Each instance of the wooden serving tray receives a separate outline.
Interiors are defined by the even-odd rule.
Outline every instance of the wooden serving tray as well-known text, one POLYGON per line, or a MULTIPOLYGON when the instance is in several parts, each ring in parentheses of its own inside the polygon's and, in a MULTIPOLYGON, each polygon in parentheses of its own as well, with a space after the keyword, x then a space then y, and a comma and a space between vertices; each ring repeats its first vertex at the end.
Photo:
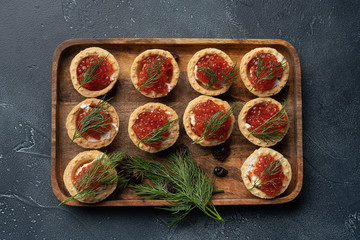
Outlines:
MULTIPOLYGON (((128 118, 134 109, 148 102, 161 102, 171 107, 178 113, 180 120, 180 136, 177 142, 186 144, 190 149, 199 165, 207 172, 212 172, 215 166, 222 166, 230 172, 225 178, 216 178, 215 189, 221 189, 226 192, 213 196, 213 204, 218 205, 255 205, 284 203, 293 200, 300 192, 303 180, 302 114, 301 79, 300 62, 295 48, 286 41, 274 39, 134 39, 73 39, 61 43, 54 52, 52 75, 52 126, 51 181, 54 194, 61 202, 70 196, 63 183, 63 174, 68 162, 80 152, 88 150, 71 143, 65 127, 65 121, 68 114, 74 106, 85 99, 74 88, 71 82, 69 68, 71 60, 77 53, 86 48, 96 46, 106 49, 115 56, 120 66, 120 73, 119 80, 111 91, 107 94, 107 98, 112 97, 111 103, 117 111, 120 119, 120 125, 118 134, 111 145, 100 150, 106 152, 126 151, 130 154, 145 154, 145 152, 137 149, 130 139, 127 132, 128 118), (242 181, 240 168, 248 156, 258 147, 249 142, 240 132, 237 122, 238 115, 245 102, 257 97, 250 93, 243 84, 240 78, 235 81, 228 92, 218 97, 231 103, 238 102, 238 107, 234 113, 236 120, 232 134, 227 142, 231 148, 231 154, 223 164, 212 157, 211 148, 202 147, 196 144, 191 144, 190 138, 186 135, 182 122, 182 116, 189 101, 201 95, 193 90, 187 78, 187 64, 193 54, 202 49, 210 47, 217 48, 227 53, 233 60, 239 64, 244 54, 257 47, 271 47, 276 49, 286 57, 290 67, 290 73, 288 83, 274 98, 282 103, 285 98, 288 102, 286 108, 290 125, 289 132, 282 141, 273 147, 287 158, 291 165, 293 176, 290 184, 287 190, 277 198, 270 200, 259 199, 247 191, 242 181), (180 78, 177 85, 168 96, 157 99, 151 99, 144 96, 135 89, 130 80, 130 68, 135 57, 145 50, 154 48, 167 50, 179 56, 180 78)), ((167 203, 162 200, 140 200, 129 188, 120 194, 116 192, 104 201, 91 206, 159 206, 167 203)), ((156 159, 165 158, 168 151, 151 155, 156 159)), ((69 201, 67 205, 78 206, 90 206, 77 201, 69 201)))

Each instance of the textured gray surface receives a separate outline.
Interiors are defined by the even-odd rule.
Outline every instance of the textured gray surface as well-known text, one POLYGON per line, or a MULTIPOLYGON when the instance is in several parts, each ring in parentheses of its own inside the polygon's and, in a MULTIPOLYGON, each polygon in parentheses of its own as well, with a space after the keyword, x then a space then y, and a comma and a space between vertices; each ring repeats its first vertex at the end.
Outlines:
POLYGON ((2 55, 0 81, 0 177, 0 239, 79 239, 86 237, 93 239, 267 239, 285 238, 306 239, 360 239, 360 200, 359 187, 360 161, 359 120, 360 88, 359 75, 360 5, 359 1, 249 1, 191 1, 84 1, 68 0, 47 2, 48 1, 3 1, 0 10, 0 51, 2 55), (304 186, 297 199, 288 204, 273 206, 230 206, 218 208, 226 223, 215 222, 197 211, 171 230, 164 224, 169 214, 152 208, 72 208, 67 206, 57 207, 58 201, 53 194, 50 183, 51 77, 52 54, 58 44, 68 38, 150 38, 154 37, 215 38, 279 38, 289 41, 298 51, 302 67, 304 145, 304 186))

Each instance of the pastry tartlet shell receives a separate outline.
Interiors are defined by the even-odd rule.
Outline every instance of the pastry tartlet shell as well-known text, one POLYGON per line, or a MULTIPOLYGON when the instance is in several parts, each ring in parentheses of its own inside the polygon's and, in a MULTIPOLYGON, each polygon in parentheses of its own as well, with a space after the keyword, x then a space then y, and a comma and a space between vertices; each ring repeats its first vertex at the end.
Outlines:
POLYGON ((280 153, 274 150, 269 148, 265 148, 261 147, 253 152, 250 156, 246 159, 241 168, 241 176, 246 188, 252 190, 249 190, 252 194, 260 198, 267 199, 271 199, 276 197, 282 194, 288 187, 291 181, 292 175, 291 165, 290 164, 286 158, 280 153), (250 180, 248 175, 246 173, 247 170, 250 162, 253 157, 258 157, 262 155, 267 155, 265 154, 270 154, 275 160, 282 161, 281 164, 283 173, 286 177, 287 178, 283 180, 283 185, 281 188, 280 192, 275 196, 269 196, 260 190, 256 188, 250 189, 254 186, 253 185, 250 180))
MULTIPOLYGON (((200 140, 200 136, 196 135, 192 130, 191 127, 191 123, 190 116, 192 111, 197 104, 210 100, 219 105, 225 106, 224 107, 226 111, 230 109, 231 108, 229 104, 227 102, 220 99, 208 96, 202 95, 198 97, 189 102, 185 110, 183 118, 183 122, 187 135, 194 141, 200 140)), ((211 141, 203 139, 203 140, 197 143, 204 147, 218 145, 225 142, 230 136, 232 132, 235 119, 233 114, 230 115, 231 120, 231 124, 229 130, 227 138, 223 141, 215 140, 217 139, 212 139, 211 141)))
MULTIPOLYGON (((259 103, 270 102, 278 106, 279 110, 282 109, 282 105, 277 101, 271 98, 256 98, 246 103, 243 107, 238 117, 238 122, 239 128, 244 137, 246 138, 252 143, 258 146, 265 147, 273 146, 274 145, 281 141, 283 138, 279 139, 278 141, 270 142, 265 142, 258 138, 252 135, 249 136, 250 132, 246 127, 245 125, 246 121, 246 117, 250 109, 259 103)), ((284 130, 287 134, 289 127, 289 122, 284 130)), ((287 114, 284 108, 284 113, 285 113, 287 117, 287 114)))
POLYGON ((169 94, 171 90, 173 90, 175 87, 178 81, 180 73, 180 70, 178 65, 175 59, 171 53, 165 50, 159 49, 150 49, 143 52, 135 58, 135 59, 131 67, 130 75, 131 79, 132 82, 135 88, 142 94, 147 97, 154 98, 158 98, 163 97, 169 94), (169 83, 170 85, 170 90, 168 93, 164 94, 157 93, 153 91, 147 93, 140 90, 137 85, 139 80, 138 77, 138 73, 139 73, 141 69, 140 70, 142 60, 148 57, 155 55, 163 56, 170 59, 173 67, 173 71, 172 76, 169 83))
POLYGON ((248 70, 248 65, 251 60, 260 52, 273 54, 277 59, 284 59, 286 60, 284 56, 275 49, 273 48, 264 47, 266 48, 256 48, 245 54, 242 59, 240 63, 240 75, 243 82, 247 89, 252 93, 257 96, 262 97, 266 97, 271 96, 276 94, 286 85, 289 75, 289 66, 287 61, 285 62, 283 66, 284 70, 282 76, 279 80, 280 84, 273 87, 272 89, 264 91, 259 91, 254 88, 253 90, 253 85, 250 80, 248 70))
MULTIPOLYGON (((81 107, 82 104, 90 104, 91 107, 94 107, 101 100, 94 98, 90 98, 81 102, 73 108, 66 118, 66 127, 69 138, 72 139, 74 134, 76 130, 76 120, 79 113, 79 112, 83 110, 81 107)), ((113 141, 116 136, 118 132, 118 129, 117 131, 113 125, 110 130, 110 136, 109 138, 102 141, 101 140, 97 142, 91 142, 86 139, 82 137, 75 139, 74 142, 80 146, 84 148, 94 149, 98 149, 109 145, 113 141)), ((119 118, 117 113, 114 107, 109 104, 107 105, 109 105, 106 111, 110 116, 112 118, 112 122, 119 130, 119 118)))
MULTIPOLYGON (((72 196, 78 193, 78 192, 72 182, 73 177, 75 174, 78 168, 85 164, 90 162, 102 155, 104 155, 105 154, 101 152, 96 150, 91 150, 93 151, 85 151, 80 153, 73 158, 69 163, 66 168, 64 172, 63 178, 65 186, 70 194, 72 196)), ((115 184, 108 185, 106 186, 106 190, 103 192, 87 198, 83 199, 77 199, 78 201, 91 204, 99 202, 103 200, 113 193, 117 186, 117 177, 114 183, 115 184)), ((116 171, 115 170, 111 174, 117 175, 116 171)))
MULTIPOLYGON (((163 110, 167 113, 169 117, 168 120, 169 122, 179 118, 176 112, 171 108, 161 103, 148 103, 135 109, 130 116, 129 120, 128 129, 129 136, 133 143, 137 146, 140 141, 136 134, 132 128, 139 114, 143 112, 152 108, 153 109, 159 109, 163 110)), ((163 142, 159 149, 146 145, 141 142, 139 145, 139 148, 144 151, 151 153, 154 153, 162 151, 172 146, 177 140, 179 136, 179 121, 177 121, 172 127, 170 130, 172 135, 169 139, 163 142)))
POLYGON ((221 57, 231 66, 233 66, 233 62, 229 56, 224 52, 218 49, 214 48, 206 48, 195 53, 190 60, 187 66, 187 69, 188 79, 193 89, 198 92, 202 94, 212 96, 216 96, 224 93, 227 92, 231 85, 226 86, 219 89, 213 90, 204 88, 196 79, 194 70, 196 65, 200 58, 206 55, 211 54, 216 54, 221 57))
POLYGON ((70 67, 70 72, 72 83, 76 91, 80 93, 82 96, 87 97, 95 97, 103 95, 110 91, 114 86, 119 76, 120 69, 117 61, 113 55, 107 51, 101 48, 95 47, 90 47, 92 48, 87 48, 83 50, 76 55, 71 62, 70 67), (101 90, 95 91, 89 90, 83 87, 80 88, 80 85, 77 76, 77 69, 78 65, 82 60, 83 59, 89 56, 98 56, 102 57, 107 56, 107 60, 111 63, 114 71, 113 76, 114 74, 114 80, 111 80, 109 85, 105 88, 101 90))

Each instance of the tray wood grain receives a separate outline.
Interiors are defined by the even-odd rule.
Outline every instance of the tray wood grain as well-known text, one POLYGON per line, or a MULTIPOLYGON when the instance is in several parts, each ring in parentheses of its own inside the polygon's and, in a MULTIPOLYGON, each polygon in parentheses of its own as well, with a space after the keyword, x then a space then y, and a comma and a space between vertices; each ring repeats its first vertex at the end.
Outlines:
MULTIPOLYGON (((145 153, 138 151, 128 136, 127 129, 128 118, 135 108, 148 102, 160 102, 168 105, 176 111, 181 119, 188 102, 200 95, 192 89, 188 81, 186 72, 187 64, 194 53, 202 49, 210 47, 217 48, 227 53, 234 62, 240 63, 244 54, 257 47, 273 47, 285 56, 290 65, 290 73, 288 82, 284 89, 273 98, 282 102, 286 99, 288 103, 286 109, 290 123, 289 131, 283 140, 272 148, 283 154, 289 161, 292 167, 293 177, 287 190, 280 196, 271 200, 259 199, 248 192, 242 182, 240 168, 246 159, 257 147, 243 137, 236 122, 232 134, 228 141, 231 147, 231 154, 224 163, 219 162, 212 157, 211 149, 192 144, 180 121, 180 136, 177 142, 186 144, 190 149, 199 165, 207 172, 211 172, 215 166, 222 166, 229 170, 228 176, 224 178, 216 178, 215 189, 224 189, 224 193, 214 195, 213 199, 214 205, 256 205, 285 203, 294 200, 302 188, 303 178, 302 114, 301 79, 301 72, 299 58, 295 48, 289 43, 283 40, 273 39, 72 39, 61 43, 54 52, 52 74, 52 117, 51 160, 51 183, 54 194, 61 202, 69 196, 62 179, 65 168, 70 160, 79 153, 87 150, 80 147, 75 144, 71 144, 65 128, 65 120, 71 109, 85 98, 76 92, 71 83, 69 68, 72 58, 80 51, 88 47, 97 46, 105 49, 112 53, 118 61, 120 66, 120 73, 119 80, 106 97, 113 97, 111 104, 117 109, 120 120, 120 126, 118 134, 111 145, 100 150, 105 152, 125 151, 131 154, 145 153), (133 86, 130 79, 130 66, 137 55, 146 50, 154 48, 164 49, 179 55, 180 78, 177 86, 168 96, 158 99, 150 99, 139 93, 133 86)), ((139 200, 129 188, 121 193, 115 192, 105 201, 93 205, 83 204, 77 201, 71 201, 66 204, 73 206, 159 206, 167 203, 162 200, 139 200)), ((246 102, 256 97, 247 90, 239 78, 231 87, 228 92, 219 97, 231 103, 238 102, 238 107, 234 114, 236 120, 241 109, 246 102)), ((164 159, 168 151, 151 155, 156 159, 164 159)))

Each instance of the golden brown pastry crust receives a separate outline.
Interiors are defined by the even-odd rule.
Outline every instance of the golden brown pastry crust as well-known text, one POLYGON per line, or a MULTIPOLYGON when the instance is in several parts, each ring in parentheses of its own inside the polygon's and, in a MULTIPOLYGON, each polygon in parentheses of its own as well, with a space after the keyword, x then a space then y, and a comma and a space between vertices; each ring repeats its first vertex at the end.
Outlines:
POLYGON ((216 54, 221 57, 231 66, 233 66, 233 62, 229 56, 227 54, 220 50, 215 48, 206 48, 195 53, 190 60, 187 66, 187 72, 189 81, 194 90, 195 90, 200 93, 205 95, 216 96, 225 93, 230 88, 231 84, 229 85, 216 90, 208 89, 197 81, 195 77, 195 67, 200 58, 208 54, 216 54))
POLYGON ((158 49, 151 49, 145 51, 136 57, 131 67, 131 71, 130 74, 131 80, 134 86, 139 92, 145 96, 152 98, 157 98, 165 96, 169 94, 170 92, 176 85, 178 81, 180 73, 180 70, 178 65, 175 59, 170 52, 164 50, 158 49), (141 61, 147 57, 151 56, 153 55, 158 55, 163 56, 170 59, 173 67, 173 72, 172 77, 169 84, 170 91, 169 90, 167 94, 160 94, 153 91, 152 91, 148 93, 142 91, 138 89, 138 74, 140 71, 141 65, 141 61))
POLYGON ((74 57, 71 63, 70 68, 70 73, 72 82, 75 89, 77 91, 83 96, 86 97, 95 97, 106 94, 108 92, 113 88, 118 78, 119 74, 119 65, 117 61, 114 56, 107 51, 101 48, 95 47, 90 47, 92 48, 87 48, 83 50, 74 57), (107 56, 107 60, 111 63, 114 71, 112 79, 109 85, 105 88, 101 90, 96 91, 92 91, 87 89, 83 87, 79 88, 80 86, 79 82, 77 78, 77 67, 81 60, 89 56, 97 56, 102 57, 107 56))
MULTIPOLYGON (((163 110, 167 113, 169 117, 168 122, 172 121, 179 118, 176 112, 171 108, 163 104, 159 103, 148 103, 135 109, 130 116, 129 120, 128 129, 129 137, 137 147, 140 140, 132 128, 139 114, 147 110, 152 109, 159 109, 163 110)), ((169 139, 163 142, 160 148, 158 149, 155 148, 144 144, 142 142, 139 144, 139 148, 144 151, 151 153, 154 153, 162 151, 170 147, 175 143, 179 136, 179 121, 176 121, 176 122, 172 127, 170 130, 171 134, 169 139)))
MULTIPOLYGON (((73 141, 83 148, 98 149, 107 146, 112 142, 117 134, 119 127, 119 118, 117 113, 114 107, 109 104, 109 107, 105 111, 108 112, 112 119, 113 124, 110 130, 110 137, 102 141, 92 142, 82 137, 76 139, 73 141)), ((71 110, 67 117, 66 121, 66 125, 68 136, 72 139, 76 129, 76 121, 77 117, 81 110, 83 110, 82 106, 88 105, 92 107, 96 106, 97 103, 102 100, 94 98, 90 98, 81 102, 71 110)))
POLYGON ((273 54, 278 60, 278 62, 280 62, 284 59, 286 60, 284 56, 275 49, 266 47, 264 48, 256 48, 249 52, 244 55, 241 61, 240 66, 240 75, 242 80, 244 84, 250 92, 257 96, 261 97, 265 97, 274 95, 278 93, 285 85, 287 82, 289 75, 289 68, 287 60, 283 66, 284 67, 284 71, 281 78, 279 79, 280 83, 278 84, 275 83, 274 87, 272 89, 264 91, 259 91, 254 88, 255 89, 252 89, 253 85, 250 80, 248 70, 248 65, 251 60, 260 52, 273 54))
MULTIPOLYGON (((104 155, 105 154, 101 152, 96 150, 91 150, 93 151, 88 151, 82 152, 80 153, 71 160, 67 166, 64 172, 63 178, 65 186, 70 194, 71 194, 71 196, 75 195, 78 192, 72 182, 72 180, 78 168, 86 164, 91 162, 97 158, 102 155, 104 155)), ((96 203, 101 201, 108 197, 116 188, 117 186, 117 179, 116 177, 116 181, 114 184, 106 186, 106 190, 103 192, 87 198, 83 199, 76 199, 79 201, 85 203, 96 203)), ((116 171, 113 171, 112 174, 117 175, 116 171)))
MULTIPOLYGON (((191 113, 195 106, 200 103, 210 100, 219 105, 220 105, 224 106, 226 111, 230 109, 230 105, 227 102, 220 99, 208 96, 202 95, 198 97, 189 102, 188 106, 185 110, 183 118, 183 123, 187 134, 193 141, 197 141, 201 138, 193 132, 191 128, 191 113)), ((235 119, 233 114, 230 115, 231 121, 231 123, 227 138, 223 141, 221 141, 214 139, 210 141, 204 139, 198 143, 202 146, 213 146, 218 145, 226 141, 230 136, 232 132, 235 119)))
MULTIPOLYGON (((256 105, 260 103, 270 102, 278 106, 279 110, 282 109, 282 105, 277 101, 271 98, 256 98, 246 103, 243 107, 238 117, 238 122, 239 128, 244 137, 246 137, 249 141, 258 146, 267 147, 272 146, 276 144, 282 140, 283 138, 273 142, 265 142, 258 138, 252 135, 249 136, 250 132, 246 126, 246 117, 250 109, 256 105)), ((289 124, 288 123, 286 127, 284 130, 287 134, 287 132, 289 128, 289 124)), ((287 116, 285 109, 284 112, 287 116)))
POLYGON ((287 189, 291 181, 292 176, 292 172, 290 164, 286 158, 283 155, 276 151, 269 148, 263 148, 263 147, 254 151, 246 160, 243 164, 241 168, 241 176, 246 188, 252 190, 249 190, 252 194, 260 198, 269 199, 273 198, 280 195, 281 194, 287 189), (265 154, 270 154, 275 160, 282 161, 281 164, 283 173, 286 177, 287 178, 283 180, 283 184, 281 189, 278 195, 274 196, 269 196, 267 195, 262 191, 257 188, 250 189, 253 187, 253 183, 251 181, 247 172, 248 170, 253 171, 250 169, 252 169, 256 162, 258 157, 262 155, 267 155, 265 154))

